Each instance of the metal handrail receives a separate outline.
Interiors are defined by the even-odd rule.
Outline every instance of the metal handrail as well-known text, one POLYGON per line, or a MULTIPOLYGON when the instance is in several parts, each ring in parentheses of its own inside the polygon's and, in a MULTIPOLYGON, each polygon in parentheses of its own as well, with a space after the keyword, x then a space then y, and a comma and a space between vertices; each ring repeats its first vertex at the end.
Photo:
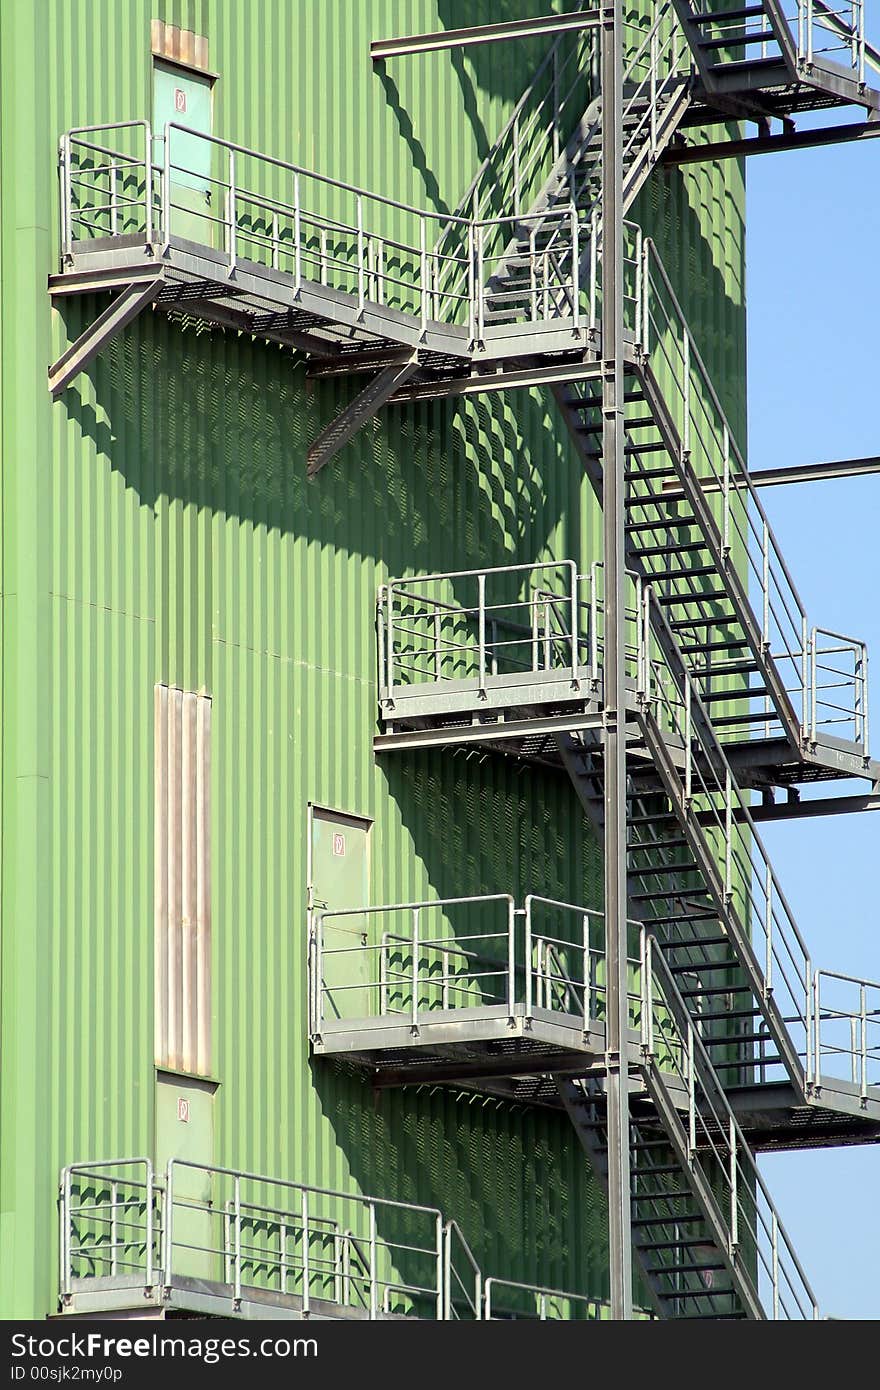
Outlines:
MULTIPOLYGON (((409 1302, 409 1316, 449 1320, 467 1317, 482 1321, 492 1304, 492 1286, 456 1220, 445 1218, 439 1208, 336 1190, 221 1165, 171 1159, 162 1182, 156 1180, 150 1158, 143 1157, 76 1162, 61 1169, 59 1188, 60 1246, 59 1288, 66 1303, 85 1280, 92 1284, 92 1307, 102 1286, 111 1288, 120 1271, 104 1275, 84 1271, 79 1262, 82 1249, 77 1237, 82 1216, 96 1224, 94 1212, 121 1206, 115 1184, 148 1193, 148 1199, 137 1197, 145 1218, 135 1229, 145 1250, 140 1269, 146 1291, 161 1283, 166 1298, 175 1277, 192 1269, 192 1261, 206 1260, 215 1265, 218 1284, 236 1313, 257 1269, 278 1271, 283 1295, 298 1285, 304 1315, 308 1315, 312 1299, 365 1310, 370 1319, 401 1310, 393 1306, 398 1295, 409 1302), (109 1191, 111 1199, 96 1207, 76 1201, 75 1187, 78 1178, 109 1191), (194 1198, 175 1178, 180 1170, 202 1174, 211 1196, 194 1198), (193 1212, 217 1224, 218 1236, 193 1234, 193 1212), (343 1225, 343 1213, 351 1209, 362 1214, 363 1235, 343 1225), (119 1171, 143 1169, 143 1180, 121 1178, 119 1171), (191 1218, 178 1236, 175 1230, 174 1214, 191 1218), (405 1222, 400 1230, 381 1231, 396 1215, 405 1222), (337 1206, 332 1217, 320 1211, 321 1198, 337 1206), (165 1221, 155 1224, 154 1205, 161 1200, 165 1221), (161 1261, 153 1262, 153 1243, 161 1241, 161 1261), (287 1194, 273 1202, 265 1199, 266 1190, 287 1194), (225 1181, 229 1196, 222 1201, 217 1189, 225 1181), (255 1240, 256 1227, 266 1238, 262 1244, 255 1240), (397 1264, 407 1267, 406 1277, 399 1274, 397 1264)), ((590 1301, 584 1294, 544 1289, 545 1294, 579 1304, 590 1301)), ((494 1287, 531 1288, 495 1278, 494 1287)), ((111 1245, 104 1243, 102 1258, 109 1266, 111 1245)), ((132 1273, 124 1271, 128 1288, 132 1273)))
POLYGON ((653 936, 646 928, 643 933, 642 1009, 644 1053, 650 1063, 656 1061, 656 1005, 659 998, 662 1010, 662 1065, 652 1068, 657 1085, 668 1090, 665 1072, 677 1076, 687 1096, 686 1127, 682 1120, 683 1141, 691 1167, 702 1170, 705 1182, 718 1194, 716 1211, 724 1225, 730 1255, 762 1304, 761 1285, 766 1279, 770 1293, 769 1317, 819 1319, 818 1303, 714 1068, 696 1025, 659 950, 654 950, 653 936), (752 1260, 756 1263, 757 1285, 748 1266, 752 1260))

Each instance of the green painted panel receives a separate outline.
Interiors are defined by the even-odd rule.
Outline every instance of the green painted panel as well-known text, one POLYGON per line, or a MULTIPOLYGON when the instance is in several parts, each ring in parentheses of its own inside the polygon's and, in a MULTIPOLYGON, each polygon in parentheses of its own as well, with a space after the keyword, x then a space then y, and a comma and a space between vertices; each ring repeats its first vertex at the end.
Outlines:
MULTIPOLYGON (((456 1220, 491 1273, 600 1295, 607 1290, 604 1205, 565 1117, 434 1087, 380 1094, 332 1065, 308 1064, 305 974, 308 802, 354 809, 372 818, 370 895, 374 903, 503 890, 601 903, 601 861, 569 782, 548 770, 488 757, 427 753, 376 757, 375 588, 390 575, 573 556, 585 567, 601 555, 601 519, 548 395, 536 391, 386 409, 312 485, 304 480, 307 445, 353 389, 345 383, 308 384, 303 360, 288 350, 143 314, 53 406, 46 390, 45 365, 103 308, 100 298, 49 308, 45 277, 57 268, 55 142, 66 126, 149 114, 152 107, 151 17, 209 35, 216 133, 408 201, 453 208, 544 49, 540 43, 404 59, 380 72, 369 61, 369 38, 498 19, 497 0, 405 0, 223 3, 213 0, 41 0, 6 8, 0 47, 0 481, 2 776, 0 1188, 0 1313, 40 1318, 57 1307, 56 1182, 62 1162, 156 1151, 152 1025, 152 690, 158 680, 211 692, 214 1034, 221 1091, 213 1143, 217 1161, 326 1186, 435 1204, 456 1220)), ((638 211, 659 244, 737 429, 744 424, 743 178, 735 164, 655 172, 638 211)), ((543 14, 546 0, 522 1, 516 15, 543 14)))

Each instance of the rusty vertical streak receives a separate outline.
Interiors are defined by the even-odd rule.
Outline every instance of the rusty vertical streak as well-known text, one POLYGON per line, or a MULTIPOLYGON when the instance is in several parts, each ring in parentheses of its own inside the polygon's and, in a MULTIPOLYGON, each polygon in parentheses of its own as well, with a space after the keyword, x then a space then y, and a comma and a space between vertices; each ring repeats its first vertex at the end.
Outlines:
POLYGON ((174 1068, 180 1067, 181 951, 181 753, 182 694, 179 690, 170 690, 168 702, 168 848, 167 863, 168 885, 168 971, 166 1064, 174 1068))
POLYGON ((197 695, 184 692, 181 697, 181 784, 180 824, 181 828, 180 861, 181 900, 180 935, 180 998, 181 1002, 180 1065, 185 1072, 197 1070, 197 1046, 195 1020, 197 1009, 196 937, 197 931, 197 902, 196 883, 198 868, 196 837, 197 788, 196 783, 196 737, 197 695))
POLYGON ((168 878, 167 874, 168 852, 167 832, 168 824, 167 812, 168 802, 167 774, 168 762, 168 692, 166 687, 156 685, 154 691, 154 1058, 158 1064, 165 1059, 168 1051, 167 1024, 168 970, 168 878))
POLYGON ((210 845, 211 806, 210 799, 210 758, 211 702, 209 698, 200 698, 197 703, 196 823, 195 833, 197 853, 196 905, 197 919, 196 981, 197 1021, 196 1031, 197 1051, 197 1070, 203 1074, 211 1073, 211 1018, 212 1002, 211 979, 211 868, 210 845))

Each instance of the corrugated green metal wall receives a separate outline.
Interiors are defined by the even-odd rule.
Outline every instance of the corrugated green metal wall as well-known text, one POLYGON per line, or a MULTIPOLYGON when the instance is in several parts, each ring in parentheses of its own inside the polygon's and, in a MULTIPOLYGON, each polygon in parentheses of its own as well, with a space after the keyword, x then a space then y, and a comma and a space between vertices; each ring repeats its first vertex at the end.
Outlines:
MULTIPOLYGON (((208 34, 216 85, 215 132, 407 201, 453 208, 542 49, 534 44, 402 60, 379 76, 369 64, 369 37, 545 12, 546 4, 463 0, 191 0, 41 0, 5 11, 0 44, 0 238, 2 358, 2 876, 0 1124, 0 1314, 38 1317, 55 1308, 54 1191, 61 1162, 152 1149, 152 686, 160 680, 213 695, 213 917, 218 1160, 307 1181, 435 1204, 456 1219, 491 1272, 601 1293, 605 1282, 602 1207, 564 1117, 440 1090, 378 1095, 331 1065, 308 1063, 305 1014, 306 801, 373 816, 373 900, 506 890, 599 900, 602 868, 573 793, 562 778, 490 757, 430 753, 375 760, 374 595, 386 574, 598 553, 599 519, 547 395, 523 393, 386 410, 312 485, 304 482, 305 448, 335 407, 334 387, 308 393, 303 365, 292 353, 142 315, 53 407, 45 387, 45 365, 99 307, 81 302, 51 314, 44 283, 57 261, 55 144, 63 127, 148 113, 151 17, 208 34)), ((731 163, 724 172, 658 173, 641 206, 672 267, 735 418, 742 419, 743 318, 740 172, 731 163)))

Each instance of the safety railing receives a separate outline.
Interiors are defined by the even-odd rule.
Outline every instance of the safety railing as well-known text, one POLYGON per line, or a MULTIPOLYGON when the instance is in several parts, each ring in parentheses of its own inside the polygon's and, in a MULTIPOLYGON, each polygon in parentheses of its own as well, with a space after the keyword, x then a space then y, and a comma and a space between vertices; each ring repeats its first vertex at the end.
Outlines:
POLYGON ((815 740, 820 732, 831 734, 858 745, 867 753, 869 745, 868 700, 868 657, 866 643, 826 629, 812 627, 809 640, 810 672, 808 685, 810 702, 808 729, 810 738, 815 740))
POLYGON ((789 21, 796 35, 798 59, 809 71, 815 63, 830 61, 844 68, 862 85, 865 81, 866 61, 870 61, 872 50, 865 37, 865 0, 846 0, 837 4, 828 4, 821 0, 797 0, 796 14, 792 15, 789 21))
MULTIPOLYGON (((643 240, 643 270, 639 280, 639 336, 665 400, 678 426, 682 464, 697 476, 712 507, 722 553, 746 581, 763 651, 775 662, 805 737, 815 738, 822 730, 848 737, 867 755, 867 665, 863 643, 815 629, 817 644, 813 645, 806 611, 688 323, 652 240, 643 240), (822 654, 836 657, 833 700, 822 654), (837 644, 833 650, 822 645, 828 636, 837 644)), ((762 706, 754 703, 753 735, 766 736, 779 731, 778 718, 767 696, 762 706)), ((741 726, 737 736, 747 735, 741 726)))
MULTIPOLYGON (((485 698, 492 687, 512 683, 566 681, 573 693, 599 681, 604 658, 604 566, 597 561, 587 574, 579 574, 574 561, 551 561, 390 579, 378 589, 377 608, 379 702, 389 708, 404 693, 442 684, 485 698)), ((636 575, 627 577, 625 661, 627 676, 635 682, 639 669, 639 633, 641 581, 636 575)))
MULTIPOLYGON (((680 743, 682 755, 683 804, 693 833, 701 838, 707 849, 706 862, 715 864, 716 887, 741 924, 743 938, 751 943, 765 998, 773 999, 786 1023, 796 1051, 808 1076, 812 1065, 812 966, 810 956, 751 815, 749 797, 739 786, 675 640, 649 585, 643 591, 643 660, 642 689, 648 706, 661 729, 680 743), (662 651, 652 638, 652 632, 662 637, 662 651)), ((765 1066, 762 1080, 773 1079, 765 1066)))
POLYGON ((609 1305, 606 1301, 541 1286, 490 1277, 485 1281, 485 1320, 601 1320, 610 1317, 609 1305))
POLYGON ((123 236, 150 247, 167 246, 174 237, 204 246, 221 259, 230 275, 242 261, 290 276, 297 291, 307 282, 353 296, 360 312, 369 304, 397 310, 419 320, 467 326, 471 340, 481 340, 486 327, 487 285, 503 247, 514 236, 534 241, 525 295, 518 316, 527 322, 563 316, 572 319, 575 333, 595 318, 597 268, 588 261, 584 272, 580 252, 588 240, 574 207, 561 207, 552 214, 552 229, 564 251, 565 273, 560 279, 561 251, 536 242, 531 234, 541 218, 528 212, 477 219, 423 210, 180 124, 169 123, 157 134, 146 120, 71 129, 61 138, 59 155, 62 253, 67 259, 96 240, 123 236))
MULTIPOLYGON (((320 1038, 330 1025, 345 1027, 346 1020, 369 1018, 392 1024, 405 1021, 415 1039, 426 1025, 466 1009, 488 1016, 512 1018, 518 1006, 528 1021, 539 1011, 575 1021, 586 1032, 605 1018, 605 923, 601 912, 541 895, 528 895, 520 909, 511 895, 497 894, 313 913, 309 939, 309 1013, 311 1037, 320 1038)), ((632 1027, 638 1025, 638 925, 631 924, 630 957, 632 1027)))
POLYGON ((155 1291, 157 1298, 178 1279, 196 1279, 202 1295, 214 1293, 226 1313, 238 1313, 245 1298, 258 1290, 262 1307, 294 1301, 303 1315, 417 1318, 468 1321, 499 1317, 571 1319, 607 1315, 606 1306, 577 1292, 559 1291, 486 1276, 458 1224, 433 1207, 347 1193, 230 1168, 173 1159, 159 1176, 148 1157, 74 1163, 62 1169, 59 1190, 61 1300, 67 1305, 85 1287, 97 1298, 102 1287, 121 1285, 155 1291))
POLYGON ((741 1278, 751 1284, 769 1319, 818 1319, 817 1301, 700 1037, 700 1033, 649 931, 645 933, 643 953, 642 1045, 647 1059, 662 1057, 662 1066, 653 1069, 657 1084, 671 1095, 673 1086, 687 1100, 683 1108, 679 1100, 680 1139, 690 1170, 699 1172, 715 1198, 715 1213, 725 1238, 728 1255, 734 1260, 741 1278))
POLYGON ((147 1158, 132 1158, 75 1164, 62 1169, 59 1200, 60 1219, 60 1292, 63 1299, 69 1298, 76 1278, 140 1279, 149 1288, 161 1277, 162 1223, 161 1194, 155 1182, 152 1162, 147 1158))
POLYGON ((880 1100, 880 983, 825 970, 817 970, 814 975, 815 1069, 812 1079, 819 1084, 833 1080, 845 1081, 865 1101, 873 1087, 873 1099, 880 1100))

